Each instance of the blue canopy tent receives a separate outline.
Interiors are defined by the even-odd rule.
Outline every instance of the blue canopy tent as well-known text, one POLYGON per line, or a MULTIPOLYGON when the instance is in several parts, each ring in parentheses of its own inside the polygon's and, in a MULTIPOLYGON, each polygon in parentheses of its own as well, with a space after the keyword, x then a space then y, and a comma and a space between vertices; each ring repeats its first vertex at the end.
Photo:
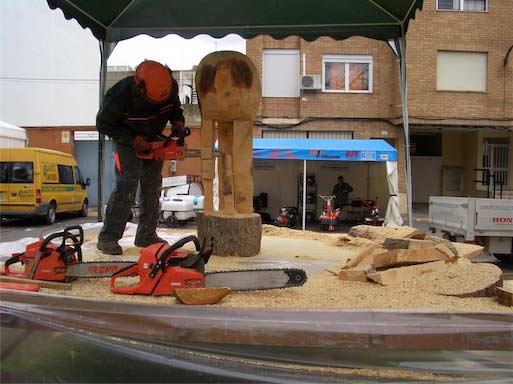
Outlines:
MULTIPOLYGON (((307 161, 336 161, 359 162, 382 162, 386 163, 389 192, 390 197, 385 218, 385 225, 402 225, 402 220, 399 209, 398 184, 397 161, 397 150, 385 141, 379 139, 357 140, 295 139, 263 139, 255 138, 253 142, 253 159, 293 160, 303 160, 303 190, 306 190, 307 161)), ((303 193, 302 222, 302 228, 305 229, 306 209, 306 193, 303 193)))

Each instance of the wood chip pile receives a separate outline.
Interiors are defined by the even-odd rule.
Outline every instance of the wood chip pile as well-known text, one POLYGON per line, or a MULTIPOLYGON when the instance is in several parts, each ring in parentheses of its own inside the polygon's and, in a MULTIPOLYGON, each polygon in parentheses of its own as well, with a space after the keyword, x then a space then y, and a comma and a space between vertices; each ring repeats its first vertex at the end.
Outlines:
POLYGON ((397 286, 401 284, 412 289, 425 291, 447 296, 464 297, 487 297, 500 296, 500 302, 509 303, 511 299, 507 297, 508 288, 496 289, 502 285, 502 270, 493 264, 472 264, 469 259, 477 256, 483 251, 483 247, 471 244, 452 243, 443 239, 430 237, 414 228, 408 227, 378 227, 361 225, 351 228, 349 234, 340 238, 340 245, 347 247, 354 247, 358 249, 354 257, 338 268, 331 267, 326 270, 337 275, 339 279, 344 281, 371 282, 384 286, 397 286))

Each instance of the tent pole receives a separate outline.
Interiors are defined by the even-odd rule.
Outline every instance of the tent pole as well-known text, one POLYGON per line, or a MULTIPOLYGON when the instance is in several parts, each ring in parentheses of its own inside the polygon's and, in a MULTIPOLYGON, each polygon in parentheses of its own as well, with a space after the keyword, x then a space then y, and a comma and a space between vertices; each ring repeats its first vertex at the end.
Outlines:
MULTIPOLYGON (((103 222, 103 196, 102 192, 103 180, 103 156, 105 140, 105 135, 100 133, 98 143, 98 191, 97 198, 98 222, 103 222)), ((101 41, 100 42, 100 48, 101 58, 100 73, 99 96, 99 106, 101 107, 103 100, 105 92, 106 85, 107 65, 107 58, 109 54, 109 44, 106 39, 101 41)))
POLYGON ((404 134, 405 148, 406 178, 408 225, 413 226, 412 209, 412 195, 411 172, 410 146, 409 135, 408 101, 407 88, 406 61, 406 43, 404 29, 402 28, 401 36, 398 40, 400 45, 399 53, 400 57, 400 87, 402 103, 403 124, 404 134))
POLYGON ((307 162, 308 161, 304 160, 303 167, 303 199, 302 218, 302 230, 306 230, 306 183, 307 178, 306 176, 307 166, 307 162))

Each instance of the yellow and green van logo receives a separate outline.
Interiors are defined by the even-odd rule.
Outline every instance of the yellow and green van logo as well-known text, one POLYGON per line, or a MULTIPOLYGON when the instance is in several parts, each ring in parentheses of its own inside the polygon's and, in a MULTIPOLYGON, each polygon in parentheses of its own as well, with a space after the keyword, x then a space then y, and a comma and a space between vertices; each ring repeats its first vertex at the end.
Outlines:
POLYGON ((42 188, 42 192, 67 192, 74 191, 74 187, 72 186, 43 186, 42 188))
POLYGON ((21 198, 34 198, 34 191, 32 190, 19 190, 18 193, 18 197, 21 198))
POLYGON ((57 164, 43 163, 43 182, 50 183, 56 183, 59 181, 57 164))

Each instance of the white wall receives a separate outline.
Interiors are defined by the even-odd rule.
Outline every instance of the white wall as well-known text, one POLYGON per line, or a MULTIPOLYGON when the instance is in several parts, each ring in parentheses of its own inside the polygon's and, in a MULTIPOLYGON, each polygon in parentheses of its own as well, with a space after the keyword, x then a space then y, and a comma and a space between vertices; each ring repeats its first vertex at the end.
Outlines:
POLYGON ((74 20, 66 20, 60 10, 51 10, 44 0, 1 0, 0 8, 0 119, 19 126, 83 126, 94 125, 98 106, 98 90, 99 52, 98 43, 89 30, 85 30, 74 20))

